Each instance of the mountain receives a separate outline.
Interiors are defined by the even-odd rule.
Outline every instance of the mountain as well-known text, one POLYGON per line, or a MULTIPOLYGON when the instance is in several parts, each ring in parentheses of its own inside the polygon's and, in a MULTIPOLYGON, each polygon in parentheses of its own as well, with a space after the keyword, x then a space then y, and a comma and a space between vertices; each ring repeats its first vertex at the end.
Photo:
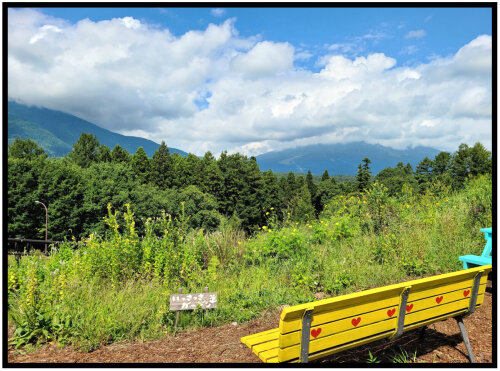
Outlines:
MULTIPOLYGON (((45 152, 51 156, 62 157, 72 150, 73 143, 77 141, 82 132, 90 133, 96 136, 100 143, 108 146, 111 150, 118 144, 125 149, 131 154, 135 153, 138 147, 142 146, 147 155, 151 158, 159 145, 159 144, 147 139, 133 136, 127 136, 112 132, 89 122, 72 115, 58 111, 43 108, 31 107, 13 102, 8 101, 8 142, 9 146, 13 142, 15 138, 28 139, 32 139, 44 148, 45 152)), ((187 157, 187 153, 178 149, 169 147, 170 153, 178 153, 187 157)))
POLYGON ((368 157, 371 161, 370 166, 373 176, 388 166, 395 167, 398 162, 409 163, 415 168, 419 162, 427 156, 432 159, 441 151, 433 148, 420 146, 412 149, 398 150, 377 144, 369 144, 365 142, 353 142, 342 144, 324 144, 312 145, 270 152, 255 157, 261 170, 265 171, 270 169, 274 172, 292 172, 306 173, 310 169, 313 174, 321 174, 326 170, 332 175, 356 175, 358 170, 358 165, 362 163, 363 158, 368 157))

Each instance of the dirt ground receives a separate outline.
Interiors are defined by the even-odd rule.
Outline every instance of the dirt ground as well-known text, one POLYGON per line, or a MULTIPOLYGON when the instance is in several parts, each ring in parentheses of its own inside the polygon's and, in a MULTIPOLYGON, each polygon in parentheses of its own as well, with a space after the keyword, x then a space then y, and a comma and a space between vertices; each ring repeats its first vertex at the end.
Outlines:
MULTIPOLYGON (((260 359, 248 348, 240 342, 240 337, 278 327, 280 310, 268 314, 247 323, 234 325, 230 324, 223 326, 185 332, 156 341, 124 343, 117 343, 102 347, 90 353, 76 351, 68 347, 62 348, 48 344, 29 352, 9 348, 7 363, 142 363, 261 363, 260 359)), ((392 363, 395 354, 407 353, 411 362, 424 363, 469 363, 465 346, 462 340, 458 326, 455 320, 451 318, 428 326, 423 340, 419 339, 420 329, 410 331, 394 341, 382 340, 311 362, 321 367, 350 363, 367 363, 369 352, 380 361, 392 363)), ((472 315, 464 319, 465 324, 477 363, 492 363, 493 352, 492 337, 493 333, 491 281, 488 281, 488 287, 483 305, 472 315)))

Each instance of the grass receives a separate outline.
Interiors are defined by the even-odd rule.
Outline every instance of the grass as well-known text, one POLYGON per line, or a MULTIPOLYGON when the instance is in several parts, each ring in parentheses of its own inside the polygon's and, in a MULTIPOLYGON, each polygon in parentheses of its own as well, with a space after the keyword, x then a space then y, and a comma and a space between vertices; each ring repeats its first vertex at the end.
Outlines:
POLYGON ((297 224, 288 222, 278 225, 271 214, 267 224, 258 234, 246 239, 241 231, 224 224, 220 230, 210 234, 183 230, 183 221, 173 221, 166 218, 150 222, 149 234, 142 238, 135 234, 132 213, 124 212, 124 223, 120 226, 118 215, 110 212, 106 219, 111 231, 105 238, 90 235, 79 250, 72 250, 69 245, 47 257, 36 255, 23 257, 18 267, 13 257, 9 257, 9 322, 16 324, 16 334, 10 342, 18 347, 55 340, 64 346, 68 344, 89 351, 101 345, 123 340, 149 340, 163 337, 174 332, 175 312, 168 310, 169 296, 183 286, 183 292, 201 293, 207 285, 210 291, 218 294, 217 308, 206 313, 202 310, 181 313, 177 330, 248 321, 285 304, 292 305, 315 300, 313 294, 320 292, 334 296, 399 282, 405 279, 460 270, 459 255, 480 254, 484 245, 484 235, 478 230, 491 225, 491 178, 482 177, 472 181, 461 192, 418 195, 404 194, 397 198, 383 198, 383 190, 373 190, 365 194, 340 196, 333 200, 318 220, 297 224), (484 209, 480 214, 475 213, 479 204, 484 209))

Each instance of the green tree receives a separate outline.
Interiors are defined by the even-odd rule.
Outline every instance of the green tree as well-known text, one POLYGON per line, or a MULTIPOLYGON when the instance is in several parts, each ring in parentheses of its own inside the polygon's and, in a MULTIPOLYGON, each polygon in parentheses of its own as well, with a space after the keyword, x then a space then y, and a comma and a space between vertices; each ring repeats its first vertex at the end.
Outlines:
POLYGON ((316 185, 314 184, 312 175, 311 170, 308 170, 308 172, 306 176, 306 183, 310 193, 311 197, 311 199, 314 199, 316 195, 316 185))
POLYGON ((15 138, 13 143, 8 147, 8 156, 14 158, 32 160, 40 156, 47 157, 47 156, 43 148, 39 146, 36 142, 31 139, 26 139, 24 140, 19 138, 15 138))
POLYGON ((82 133, 78 140, 73 145, 72 150, 67 156, 70 160, 79 166, 83 168, 87 168, 93 163, 98 162, 98 154, 100 145, 97 137, 92 134, 86 133, 82 133))
POLYGON ((329 176, 328 170, 325 170, 322 176, 321 181, 324 181, 329 180, 330 177, 329 176))
POLYGON ((404 185, 406 184, 414 191, 418 191, 418 184, 416 180, 413 175, 412 169, 410 164, 405 165, 401 162, 397 164, 396 168, 388 167, 382 170, 375 176, 374 181, 379 183, 383 185, 387 188, 389 195, 394 196, 400 194, 404 185))
POLYGON ((169 150, 164 141, 163 140, 159 148, 155 152, 152 158, 151 167, 151 182, 161 189, 166 189, 172 186, 173 180, 173 165, 169 150))
POLYGON ((112 162, 119 163, 123 162, 124 163, 128 163, 130 159, 130 156, 127 150, 126 150, 118 144, 112 149, 111 156, 112 162))
POLYGON ((341 193, 338 186, 327 179, 325 179, 319 183, 317 187, 316 198, 314 201, 315 206, 317 215, 318 215, 322 212, 324 208, 329 202, 333 197, 341 193))
POLYGON ((100 162, 112 162, 111 151, 106 145, 100 145, 98 149, 97 157, 97 161, 100 162))
POLYGON ((222 173, 215 158, 210 151, 207 151, 204 156, 197 164, 196 171, 194 175, 193 173, 194 184, 197 184, 202 192, 209 193, 215 196, 219 200, 223 198, 223 194, 224 180, 222 173))
POLYGON ((421 161, 420 161, 415 170, 415 177, 417 181, 421 191, 425 190, 431 182, 432 180, 433 169, 434 165, 432 160, 426 157, 421 161))
POLYGON ((298 194, 295 195, 290 202, 290 208, 293 220, 302 222, 314 220, 315 216, 315 210, 313 206, 311 200, 311 196, 307 184, 303 184, 298 194))
POLYGON ((358 165, 357 182, 358 192, 362 192, 369 186, 371 179, 371 171, 369 165, 372 162, 367 158, 362 159, 363 163, 358 165))
POLYGON ((41 206, 35 204, 35 200, 39 200, 38 187, 39 178, 42 172, 43 165, 44 160, 29 160, 22 158, 9 157, 7 171, 8 186, 7 201, 7 223, 8 237, 35 238, 44 238, 43 232, 38 228, 44 225, 45 220, 44 213, 40 210, 41 206))
POLYGON ((130 163, 133 170, 136 175, 139 179, 141 183, 146 183, 150 177, 151 168, 151 164, 149 159, 142 146, 137 149, 135 154, 131 156, 130 163))

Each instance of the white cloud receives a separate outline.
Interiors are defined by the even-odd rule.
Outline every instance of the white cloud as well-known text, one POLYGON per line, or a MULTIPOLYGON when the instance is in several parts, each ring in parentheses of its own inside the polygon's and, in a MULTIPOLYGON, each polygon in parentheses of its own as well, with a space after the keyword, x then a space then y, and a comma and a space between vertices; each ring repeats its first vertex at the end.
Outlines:
POLYGON ((486 35, 480 36, 465 45, 454 55, 445 58, 437 56, 427 63, 399 67, 396 60, 382 53, 353 56, 340 44, 330 46, 330 52, 343 54, 324 56, 318 73, 294 67, 294 60, 310 57, 303 49, 296 50, 290 43, 278 43, 260 39, 239 37, 233 20, 211 25, 202 31, 191 31, 177 38, 167 29, 152 27, 131 17, 95 22, 87 19, 71 24, 28 9, 18 10, 8 9, 8 97, 24 103, 42 106, 71 113, 114 131, 130 135, 138 135, 201 155, 208 150, 216 154, 225 149, 253 155, 270 150, 317 143, 331 143, 363 140, 399 148, 424 145, 452 151, 462 142, 473 143, 478 140, 491 149, 492 73, 492 37, 486 35), (203 108, 196 104, 204 99, 203 108))
POLYGON ((425 30, 410 30, 405 36, 405 38, 421 38, 425 36, 426 34, 425 30))
POLYGON ((276 73, 285 71, 291 68, 293 64, 294 47, 287 43, 275 43, 267 41, 257 43, 249 52, 237 55, 231 62, 231 67, 233 71, 240 72, 252 77, 271 75, 276 73))
POLYGON ((211 14, 216 17, 220 17, 224 15, 225 13, 225 9, 219 8, 215 8, 211 10, 211 14))

